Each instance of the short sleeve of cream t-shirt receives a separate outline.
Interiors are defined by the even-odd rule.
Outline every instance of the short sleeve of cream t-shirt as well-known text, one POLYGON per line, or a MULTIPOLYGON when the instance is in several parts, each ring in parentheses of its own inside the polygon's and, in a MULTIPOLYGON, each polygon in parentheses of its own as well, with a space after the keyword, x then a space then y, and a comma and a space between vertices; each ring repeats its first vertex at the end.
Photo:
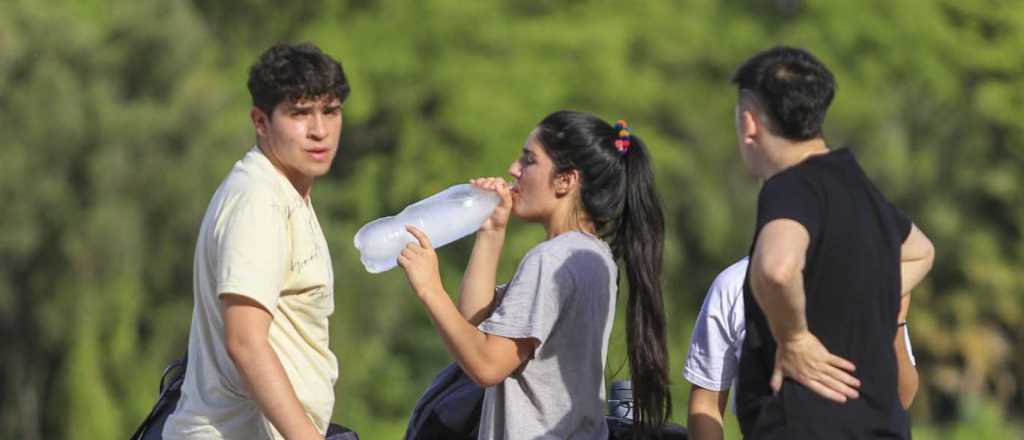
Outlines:
POLYGON ((218 296, 228 293, 246 296, 256 301, 270 312, 276 307, 288 268, 289 248, 287 212, 279 207, 269 191, 252 191, 225 203, 232 205, 225 209, 222 221, 217 224, 213 236, 212 250, 218 263, 216 278, 216 291, 218 296))

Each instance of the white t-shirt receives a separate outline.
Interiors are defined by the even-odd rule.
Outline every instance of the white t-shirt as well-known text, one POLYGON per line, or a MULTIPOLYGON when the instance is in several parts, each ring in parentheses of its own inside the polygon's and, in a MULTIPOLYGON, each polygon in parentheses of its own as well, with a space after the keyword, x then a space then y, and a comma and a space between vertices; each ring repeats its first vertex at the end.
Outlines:
MULTIPOLYGON (((737 375, 742 346, 745 335, 745 320, 743 288, 750 258, 745 257, 721 272, 713 282, 707 293, 696 321, 688 354, 685 361, 683 373, 684 378, 693 384, 712 391, 724 391, 731 387, 737 375)), ((908 354, 912 364, 916 364, 909 338, 909 327, 904 333, 908 354)))
POLYGON ((194 311, 190 333, 186 376, 177 408, 167 421, 163 434, 166 439, 282 439, 280 435, 261 411, 226 351, 221 296, 226 293, 242 295, 253 299, 273 314, 268 338, 308 416, 321 432, 326 432, 334 405, 334 385, 338 375, 337 360, 328 347, 328 318, 334 310, 332 265, 326 242, 312 206, 270 162, 258 148, 253 148, 232 169, 211 200, 199 232, 194 263, 194 311))
POLYGON ((707 293, 696 321, 688 354, 685 361, 683 374, 685 379, 692 383, 708 390, 721 391, 729 389, 737 374, 740 355, 745 334, 745 320, 743 294, 743 285, 748 266, 749 258, 745 257, 721 272, 713 282, 707 293))

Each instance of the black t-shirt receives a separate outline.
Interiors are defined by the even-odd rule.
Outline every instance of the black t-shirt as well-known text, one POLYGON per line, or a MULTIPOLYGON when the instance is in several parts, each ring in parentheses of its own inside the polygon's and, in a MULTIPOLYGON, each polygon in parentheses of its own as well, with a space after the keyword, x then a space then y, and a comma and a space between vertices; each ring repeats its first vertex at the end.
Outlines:
POLYGON ((746 334, 740 361, 736 401, 738 417, 746 439, 826 439, 909 438, 907 415, 900 405, 897 388, 897 364, 893 345, 900 302, 900 247, 912 228, 910 220, 890 204, 868 179, 852 153, 845 148, 808 159, 771 177, 765 182, 759 195, 754 244, 764 225, 776 219, 789 219, 799 222, 811 235, 803 274, 806 297, 806 316, 809 329, 830 352, 853 362, 861 385, 858 398, 839 404, 821 397, 795 381, 787 379, 777 396, 773 396, 769 383, 774 364, 776 345, 764 314, 752 296, 748 274, 744 287, 746 334))

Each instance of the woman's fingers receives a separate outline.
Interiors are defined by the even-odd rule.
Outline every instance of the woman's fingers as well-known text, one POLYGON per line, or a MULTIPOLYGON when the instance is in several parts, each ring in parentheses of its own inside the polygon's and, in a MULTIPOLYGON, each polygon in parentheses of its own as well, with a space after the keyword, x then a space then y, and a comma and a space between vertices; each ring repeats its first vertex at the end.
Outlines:
POLYGON ((501 199, 500 206, 511 206, 513 202, 511 193, 508 184, 502 179, 500 184, 498 184, 497 189, 497 193, 501 199))
POLYGON ((412 225, 406 225, 406 230, 416 238, 419 245, 425 249, 432 249, 432 245, 428 236, 424 232, 412 225))
POLYGON ((488 183, 488 178, 475 178, 470 180, 470 183, 475 186, 483 189, 487 189, 488 183))
POLYGON ((484 177, 480 178, 475 178, 470 180, 470 184, 479 188, 489 190, 495 191, 499 191, 499 188, 504 187, 507 189, 508 184, 503 178, 497 177, 484 177))
POLYGON ((471 185, 484 190, 495 191, 501 199, 499 206, 510 208, 513 203, 510 184, 504 178, 498 177, 484 177, 480 178, 475 178, 470 180, 471 185))
POLYGON ((410 259, 414 258, 417 254, 417 250, 414 246, 419 247, 412 243, 408 243, 405 247, 400 254, 400 256, 405 258, 410 259))

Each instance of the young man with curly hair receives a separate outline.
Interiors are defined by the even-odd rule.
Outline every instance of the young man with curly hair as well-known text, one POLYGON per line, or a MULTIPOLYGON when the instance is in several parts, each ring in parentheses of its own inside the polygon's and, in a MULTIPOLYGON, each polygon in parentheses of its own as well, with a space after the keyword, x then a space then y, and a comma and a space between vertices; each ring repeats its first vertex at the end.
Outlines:
POLYGON ((250 115, 258 141, 234 166, 211 199, 199 232, 194 261, 194 311, 190 334, 187 369, 180 402, 163 429, 164 439, 324 439, 334 405, 334 385, 338 375, 337 359, 328 347, 328 318, 334 310, 332 264, 326 241, 309 198, 314 179, 327 173, 337 152, 342 126, 342 104, 351 91, 340 63, 310 44, 279 44, 268 49, 250 69, 248 84, 253 103, 250 115))

